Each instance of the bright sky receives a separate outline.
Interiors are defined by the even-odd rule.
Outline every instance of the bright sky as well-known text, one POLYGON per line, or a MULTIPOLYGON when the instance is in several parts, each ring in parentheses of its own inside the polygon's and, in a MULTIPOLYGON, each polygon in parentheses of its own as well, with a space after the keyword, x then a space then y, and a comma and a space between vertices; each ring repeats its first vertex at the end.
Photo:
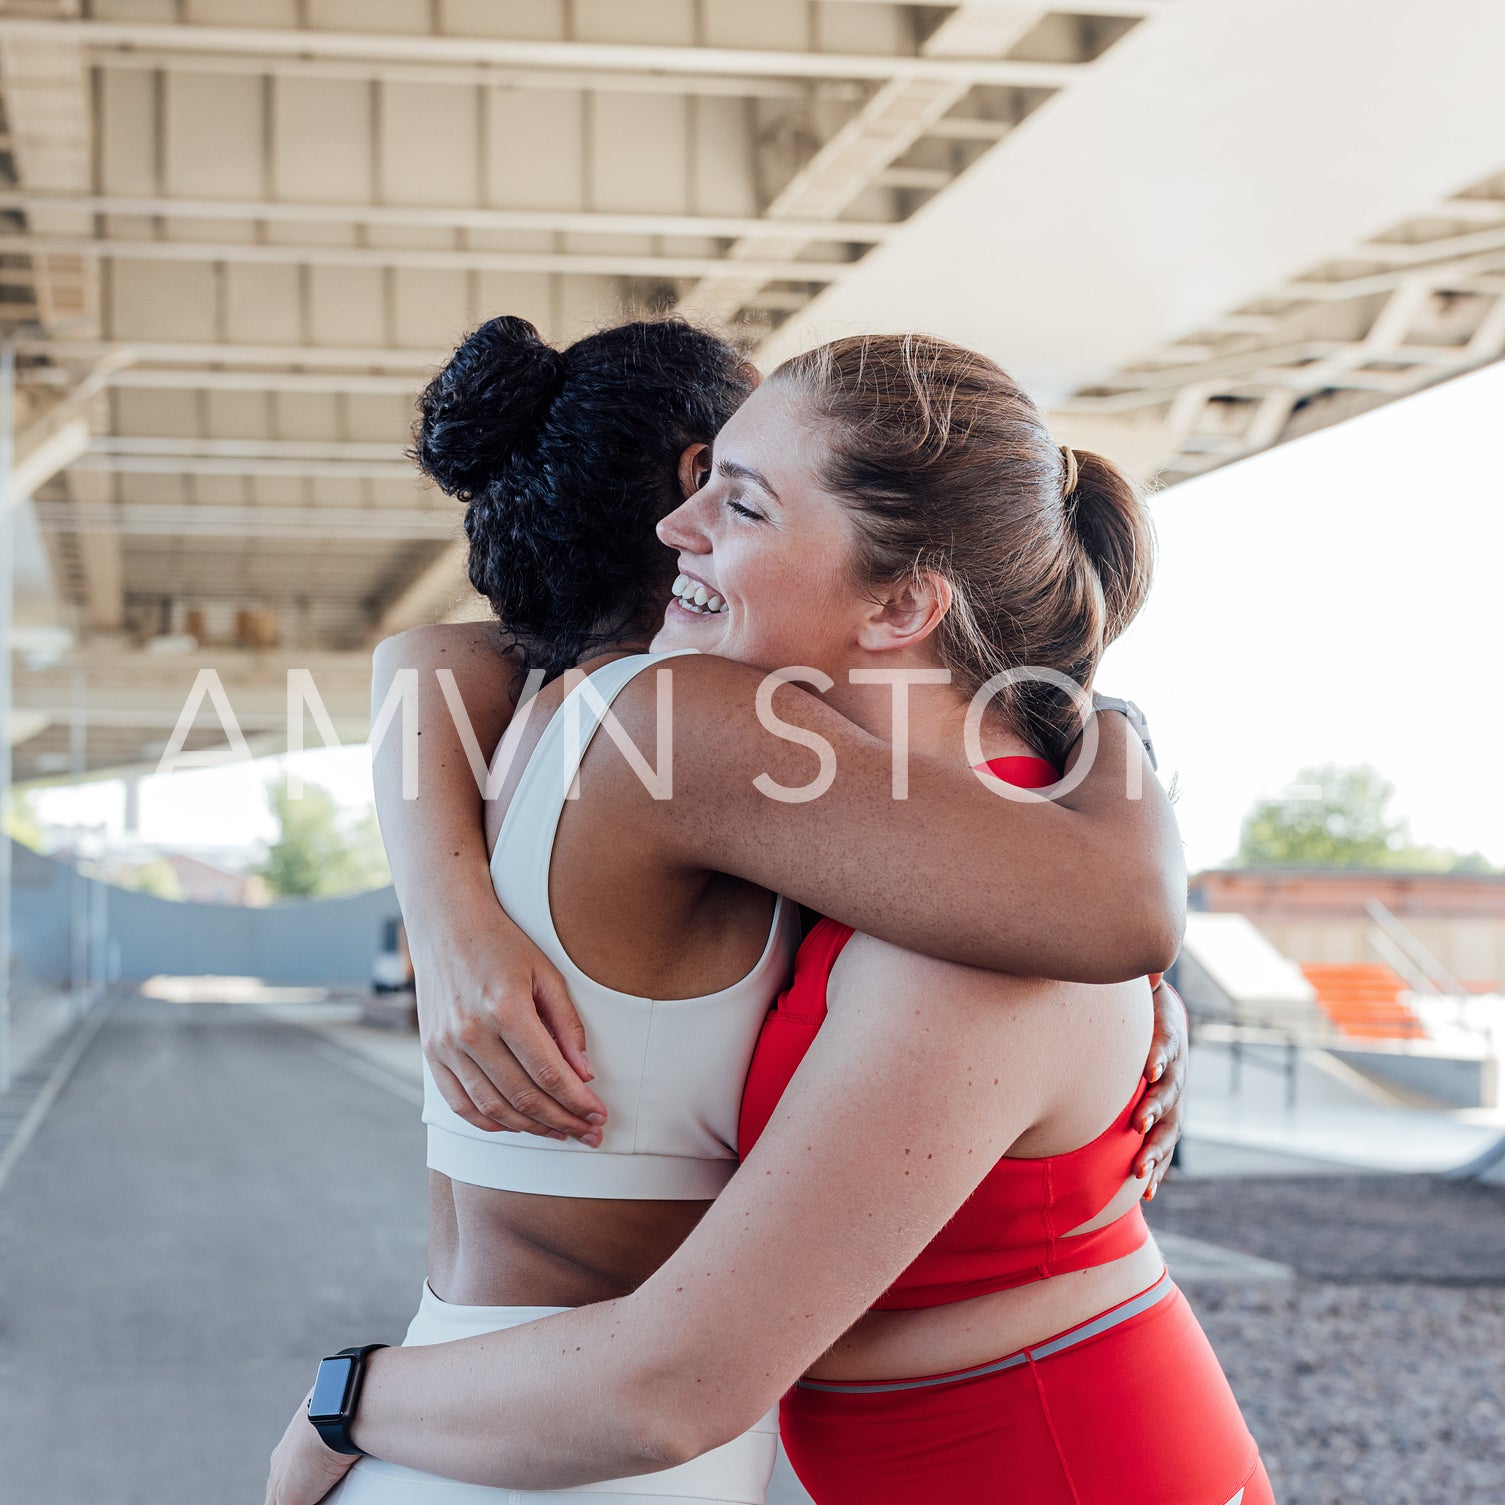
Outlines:
MULTIPOLYGON (((140 798, 140 838, 147 842, 184 848, 250 846, 272 840, 276 833, 264 790, 291 766, 309 783, 323 784, 346 808, 359 809, 372 803, 369 748, 365 743, 336 749, 311 749, 295 755, 262 758, 249 762, 143 779, 140 798)), ((42 790, 33 801, 43 821, 64 824, 105 825, 108 836, 117 837, 123 832, 124 786, 121 780, 106 780, 73 788, 61 787, 42 790)), ((200 719, 214 715, 207 700, 200 719)))
MULTIPOLYGON (((1242 817, 1254 798, 1282 793, 1304 765, 1370 762, 1397 786, 1396 812, 1409 818, 1417 841, 1482 852, 1505 863, 1505 801, 1498 786, 1505 733, 1505 478, 1493 448, 1505 410, 1505 366, 1497 366, 1171 489, 1154 502, 1161 552, 1157 584, 1145 614, 1104 663, 1101 688, 1139 701, 1151 720, 1164 778, 1177 780, 1179 814, 1192 870, 1217 865, 1233 854, 1242 817)), ((288 760, 266 759, 257 764, 147 779, 141 796, 142 836, 149 841, 188 846, 249 844, 272 834, 262 787, 288 760)), ((298 754, 303 773, 355 807, 371 800, 367 750, 363 747, 298 754)), ((47 821, 122 824, 123 786, 110 782, 42 794, 40 812, 47 821)))
POLYGON ((1415 839, 1505 860, 1505 800, 1500 791, 1505 739, 1505 479, 1495 454, 1505 412, 1505 366, 1498 365, 1171 489, 1154 504, 1161 551, 1156 587, 1144 615, 1105 660, 1101 688, 1139 701, 1151 721, 1163 774, 1180 785, 1179 813, 1192 870, 1220 863, 1234 853, 1241 819, 1254 797, 1280 794, 1304 765, 1369 762, 1398 787, 1394 810, 1409 819, 1415 839))

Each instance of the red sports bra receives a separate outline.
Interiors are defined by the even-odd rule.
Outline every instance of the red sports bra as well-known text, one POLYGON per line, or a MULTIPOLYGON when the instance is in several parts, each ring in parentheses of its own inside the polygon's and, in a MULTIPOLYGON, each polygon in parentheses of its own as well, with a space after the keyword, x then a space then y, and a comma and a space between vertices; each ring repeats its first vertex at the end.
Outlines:
MULTIPOLYGON (((876 1310, 904 1310, 941 1305, 1108 1263, 1137 1250, 1149 1236, 1139 1205, 1106 1226, 1081 1235, 1069 1232, 1099 1215, 1133 1174, 1133 1163, 1144 1138, 1131 1119, 1146 1086, 1141 1082, 1129 1104, 1103 1133, 1086 1146, 1048 1158, 1001 1158, 945 1227, 873 1305, 876 1310)), ((824 917, 813 926, 798 952, 794 977, 765 1019, 746 1082, 739 1123, 739 1153, 745 1158, 759 1138, 825 1019, 828 976, 854 931, 824 917)), ((1016 786, 1040 789, 1059 777, 1047 761, 1029 756, 991 759, 985 770, 1016 786)))

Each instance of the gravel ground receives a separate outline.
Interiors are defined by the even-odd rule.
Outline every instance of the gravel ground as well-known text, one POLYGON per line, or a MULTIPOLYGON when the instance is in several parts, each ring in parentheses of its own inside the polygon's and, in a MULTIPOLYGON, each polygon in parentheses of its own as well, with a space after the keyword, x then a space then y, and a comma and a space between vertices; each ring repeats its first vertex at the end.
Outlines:
POLYGON ((1261 1448, 1281 1505, 1501 1505, 1505 1490, 1505 1288, 1316 1283, 1300 1277, 1288 1285, 1188 1287, 1188 1295, 1214 1344, 1261 1448))
POLYGON ((1155 1227, 1217 1243, 1292 1265, 1306 1276, 1324 1279, 1505 1285, 1505 1186, 1453 1181, 1426 1175, 1383 1176, 1363 1175, 1201 1180, 1187 1177, 1169 1182, 1153 1205, 1150 1220, 1155 1227))
POLYGON ((1505 1188, 1452 1183, 1434 1177, 1365 1177, 1174 1183, 1154 1205, 1155 1226, 1281 1260, 1299 1271, 1294 1281, 1254 1286, 1187 1285, 1187 1292, 1217 1350, 1262 1449, 1281 1505, 1501 1505, 1505 1500, 1505 1188))

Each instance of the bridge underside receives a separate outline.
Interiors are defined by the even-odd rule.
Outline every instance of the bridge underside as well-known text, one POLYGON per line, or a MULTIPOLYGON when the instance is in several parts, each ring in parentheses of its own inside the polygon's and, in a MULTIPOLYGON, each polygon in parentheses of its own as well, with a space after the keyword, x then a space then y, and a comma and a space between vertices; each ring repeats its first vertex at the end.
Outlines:
POLYGON ((414 389, 464 330, 497 310, 523 313, 558 341, 630 311, 674 309, 725 328, 766 362, 848 329, 930 327, 999 357, 1047 402, 1060 434, 1170 484, 1496 359, 1505 349, 1505 120, 1494 62, 1505 53, 1505 11, 1479 0, 1435 0, 1423 22, 1368 0, 1280 0, 1238 9, 1202 0, 974 0, 958 5, 825 0, 17 0, 0 20, 0 319, 17 349, 15 773, 19 780, 154 764, 200 667, 215 666, 246 732, 275 747, 288 665, 310 666, 342 736, 364 731, 368 649, 393 629, 484 609, 465 584, 454 504, 417 485, 404 454, 414 389))

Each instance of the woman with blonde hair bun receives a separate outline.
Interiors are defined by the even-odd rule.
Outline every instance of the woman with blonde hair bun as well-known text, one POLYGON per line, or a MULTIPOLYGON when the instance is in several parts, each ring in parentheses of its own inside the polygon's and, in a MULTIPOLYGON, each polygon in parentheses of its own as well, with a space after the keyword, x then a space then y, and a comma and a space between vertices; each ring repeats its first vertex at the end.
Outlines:
MULTIPOLYGON (((448 1156, 447 1226, 409 1345, 364 1356, 364 1384, 338 1424, 361 1460, 341 1501, 593 1501, 616 1495, 706 1505, 762 1500, 768 1413, 779 1403, 789 1455, 819 1504, 994 1500, 1264 1505, 1269 1486, 1225 1379, 1144 1226, 1146 1058, 1154 1026, 1150 973, 1175 954, 1156 895, 1181 878, 1155 811, 1138 811, 1139 835, 1107 849, 1115 882, 1048 792, 1060 781, 1101 653, 1144 602, 1152 540, 1142 501, 1107 460, 1059 448, 1024 392, 995 364, 945 341, 898 335, 842 341, 785 364, 736 410, 658 531, 678 556, 653 653, 590 665, 585 684, 549 684, 498 752, 510 771, 487 817, 497 892, 547 959, 518 939, 519 970, 554 968, 581 1007, 609 1119, 595 1135, 555 1139, 490 1135, 430 1098, 431 1156, 448 1156), (674 795, 655 800, 616 739, 559 730, 591 684, 635 745, 655 753, 661 732, 651 674, 673 666, 674 795), (743 1010, 789 915, 770 888, 818 909, 787 987, 736 1047, 729 999, 743 1010), (795 665, 822 694, 778 688, 782 736, 756 714, 768 673, 795 665), (810 782, 810 749, 824 736, 835 755, 830 790, 810 801, 767 797, 810 782), (907 698, 908 798, 892 798, 896 685, 907 698), (1125 899, 1122 882, 1146 884, 1141 922, 1078 941, 1125 899), (577 766, 581 799, 563 798, 577 766)), ((349 1464, 296 1416, 275 1461, 271 1501, 315 1501, 349 1464)))

